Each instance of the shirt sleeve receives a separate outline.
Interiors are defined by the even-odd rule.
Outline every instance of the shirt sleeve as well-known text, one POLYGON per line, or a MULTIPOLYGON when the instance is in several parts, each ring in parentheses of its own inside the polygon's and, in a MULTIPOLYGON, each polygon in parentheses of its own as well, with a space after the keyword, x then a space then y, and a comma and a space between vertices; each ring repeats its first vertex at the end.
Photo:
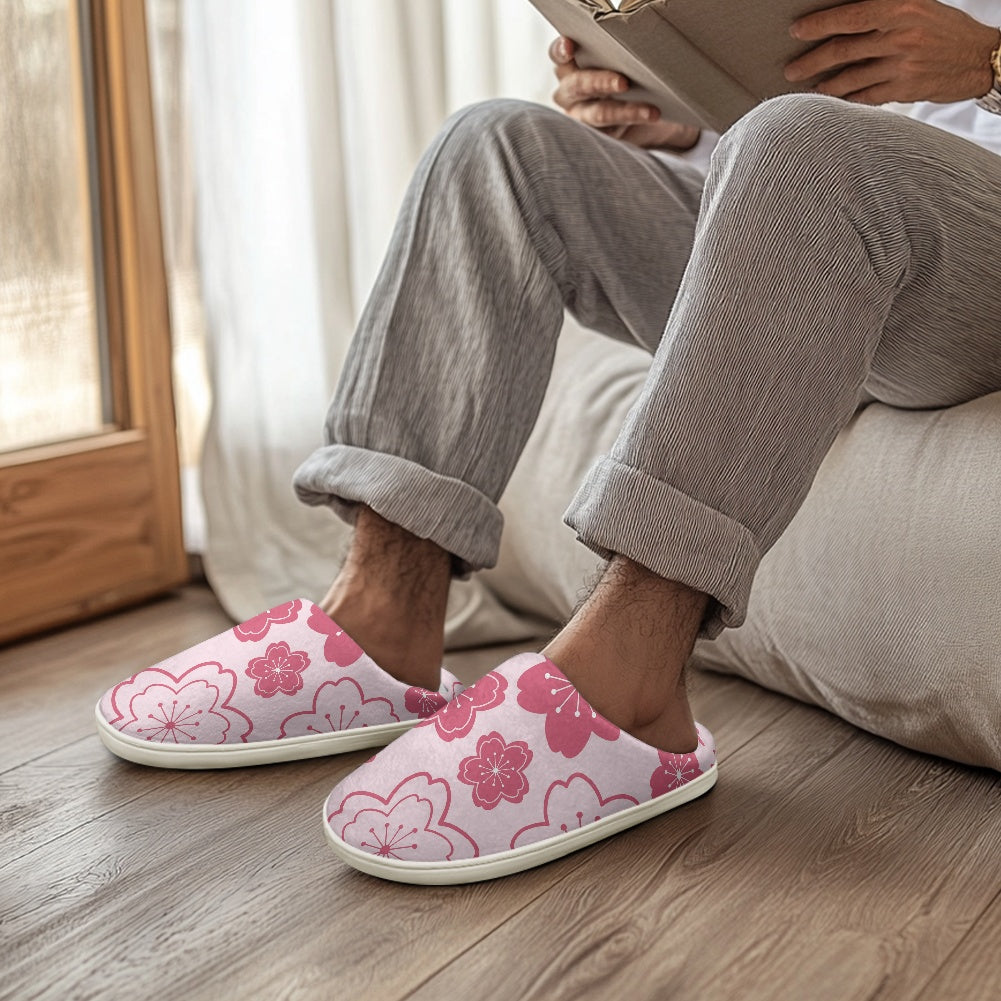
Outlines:
POLYGON ((707 174, 711 155, 719 139, 719 134, 707 129, 703 128, 698 141, 691 149, 682 152, 656 151, 659 156, 686 162, 700 171, 703 175, 707 174))

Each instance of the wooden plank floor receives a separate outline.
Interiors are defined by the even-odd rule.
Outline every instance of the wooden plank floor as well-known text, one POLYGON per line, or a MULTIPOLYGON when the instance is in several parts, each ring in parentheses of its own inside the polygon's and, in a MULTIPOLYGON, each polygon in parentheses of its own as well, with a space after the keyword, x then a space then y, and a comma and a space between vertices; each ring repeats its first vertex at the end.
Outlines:
MULTIPOLYGON (((382 882, 345 868, 322 843, 319 807, 334 783, 371 753, 245 770, 179 773, 132 766, 107 754, 93 732, 92 707, 103 690, 129 673, 226 628, 230 623, 206 587, 190 587, 154 604, 0 650, 0 998, 14 1001, 170 997, 217 999, 698 999, 702 1001, 998 1000, 1001 996, 1001 783, 995 775, 899 749, 823 713, 734 679, 698 672, 692 679, 693 701, 721 746, 721 778, 714 792, 692 804, 539 870, 472 887, 416 888, 382 882)), ((506 650, 454 654, 449 665, 468 681, 497 663, 506 650)))

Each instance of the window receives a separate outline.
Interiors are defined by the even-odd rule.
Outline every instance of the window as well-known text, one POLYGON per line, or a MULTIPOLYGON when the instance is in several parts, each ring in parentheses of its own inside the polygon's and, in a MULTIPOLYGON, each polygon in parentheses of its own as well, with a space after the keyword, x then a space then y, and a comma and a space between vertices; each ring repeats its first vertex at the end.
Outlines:
POLYGON ((0 641, 133 601, 182 582, 187 572, 181 530, 167 298, 161 238, 144 10, 141 0, 20 0, 0 5, 0 45, 4 98, 0 105, 0 198, 6 223, 0 231, 0 573, 0 641))

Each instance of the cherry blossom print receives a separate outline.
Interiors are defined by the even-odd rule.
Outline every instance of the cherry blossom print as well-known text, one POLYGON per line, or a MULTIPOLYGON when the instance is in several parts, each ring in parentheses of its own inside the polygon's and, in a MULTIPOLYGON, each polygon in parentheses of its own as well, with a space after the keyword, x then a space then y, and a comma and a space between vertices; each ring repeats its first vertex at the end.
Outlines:
POLYGON ((309 657, 305 651, 292 651, 287 642, 281 641, 269 645, 264 656, 252 659, 244 672, 255 681, 254 690, 255 694, 264 698, 270 698, 279 693, 292 696, 303 688, 302 672, 310 665, 309 657))
POLYGON ((421 719, 427 719, 444 706, 447 700, 442 694, 418 687, 411 687, 406 690, 404 701, 406 710, 421 719))
POLYGON ((315 694, 311 709, 292 714, 282 722, 280 737, 308 736, 390 723, 401 722, 389 700, 381 697, 365 699, 362 688, 352 678, 343 678, 337 681, 329 681, 322 684, 315 694))
POLYGON ((307 624, 310 629, 325 636, 324 655, 328 661, 340 667, 346 667, 356 663, 363 654, 361 647, 316 605, 311 605, 307 624))
POLYGON ((604 798, 590 778, 581 773, 575 773, 566 780, 558 780, 552 783, 546 793, 542 819, 519 830, 512 839, 510 847, 515 848, 531 844, 575 830, 634 805, 639 802, 630 795, 619 794, 604 798))
POLYGON ((290 623, 295 620, 302 605, 301 600, 297 599, 277 606, 262 613, 234 627, 233 631, 237 639, 246 642, 254 642, 262 640, 267 634, 271 626, 290 623))
POLYGON ((472 729, 477 714, 503 704, 507 682, 503 676, 492 671, 470 687, 463 690, 426 721, 417 725, 422 726, 434 725, 442 740, 451 741, 466 736, 472 729))
POLYGON ((119 684, 110 693, 111 711, 109 723, 120 731, 154 743, 210 745, 245 741, 253 728, 251 721, 242 713, 227 704, 236 690, 236 675, 215 662, 205 662, 175 676, 161 669, 149 669, 119 684))
POLYGON ((525 741, 513 741, 508 745, 497 731, 480 737, 477 743, 476 754, 463 759, 459 765, 458 780, 472 787, 472 801, 478 807, 489 810, 494 808, 503 800, 516 804, 523 800, 529 789, 528 781, 524 773, 533 756, 525 741))
POLYGON ((651 794, 655 797, 676 789, 702 774, 702 769, 694 752, 679 754, 659 751, 660 764, 653 773, 650 779, 651 794))
POLYGON ((331 829, 345 842, 359 849, 384 858, 418 861, 446 861, 454 859, 475 857, 479 854, 476 843, 466 832, 444 820, 452 798, 449 787, 443 779, 434 779, 427 773, 417 773, 404 778, 386 798, 374 792, 358 791, 349 794, 327 819, 331 829))
POLYGON ((440 691, 446 702, 450 701, 463 691, 466 686, 455 678, 444 681, 440 691))
POLYGON ((575 757, 583 751, 592 734, 607 741, 617 741, 620 730, 597 713, 550 660, 544 659, 540 663, 524 672, 518 681, 518 704, 528 711, 545 715, 545 733, 550 749, 569 758, 575 757))

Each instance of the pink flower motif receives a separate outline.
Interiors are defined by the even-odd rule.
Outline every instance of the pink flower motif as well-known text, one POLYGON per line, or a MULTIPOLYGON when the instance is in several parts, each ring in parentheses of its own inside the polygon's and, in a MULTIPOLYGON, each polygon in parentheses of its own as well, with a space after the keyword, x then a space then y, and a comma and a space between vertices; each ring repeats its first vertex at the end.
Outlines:
POLYGON ((335 623, 317 605, 312 605, 307 623, 308 627, 318 633, 326 635, 324 655, 328 661, 340 667, 346 667, 355 663, 363 654, 362 648, 335 623))
POLYGON ((625 793, 604 798, 590 778, 581 773, 574 773, 566 781, 554 781, 546 792, 542 820, 521 829, 512 838, 511 847, 515 848, 538 842, 588 825, 607 816, 637 804, 637 800, 625 793))
POLYGON ((702 769, 694 752, 679 754, 660 751, 659 756, 661 764, 653 773, 650 779, 650 784, 652 796, 656 797, 682 786, 702 773, 702 769))
POLYGON ((109 723, 120 731, 151 742, 206 745, 245 741, 253 728, 251 721, 242 713, 227 705, 237 686, 236 675, 215 662, 204 662, 176 676, 160 668, 148 669, 121 683, 110 692, 109 723))
POLYGON ((495 808, 503 799, 515 804, 523 800, 528 791, 529 787, 524 771, 533 758, 526 742, 517 741, 507 744, 498 732, 481 736, 477 744, 476 754, 461 760, 458 775, 459 780, 473 787, 472 798, 475 805, 488 810, 495 808))
POLYGON ((472 858, 478 856, 478 846, 468 834, 444 820, 451 802, 448 783, 441 779, 432 779, 428 773, 418 773, 405 778, 385 799, 376 793, 361 790, 349 794, 327 819, 333 831, 347 843, 381 857, 417 861, 443 861, 460 858, 472 858))
POLYGON ((258 641, 264 638, 272 625, 285 624, 295 621, 302 604, 298 599, 280 605, 261 613, 246 621, 234 627, 233 631, 237 639, 246 642, 258 641))
POLYGON ((409 687, 405 694, 405 709, 421 719, 427 719, 444 706, 447 701, 443 695, 420 687, 409 687))
POLYGON ((537 665, 524 672, 518 682, 520 692, 517 703, 528 711, 546 715, 545 732, 550 749, 570 759, 578 755, 584 750, 592 734, 604 740, 615 741, 619 738, 620 729, 599 715, 580 695, 574 687, 550 660, 545 659, 537 665))
POLYGON ((461 682, 454 680, 450 682, 447 682, 447 690, 444 696, 446 702, 450 701, 463 691, 466 686, 461 682))
POLYGON ((442 740, 451 741, 466 736, 474 725, 476 714, 498 706, 504 701, 507 682, 503 676, 492 671, 470 687, 465 689, 448 702, 429 719, 418 725, 423 726, 434 725, 442 740))
POLYGON ((265 656, 252 659, 245 670, 246 675, 255 680, 254 693, 264 698, 271 698, 279 692, 292 696, 303 688, 302 672, 309 666, 309 658, 305 651, 292 651, 287 643, 282 641, 268 645, 265 656))
POLYGON ((401 722, 389 700, 379 697, 366 700, 360 686, 352 678, 342 678, 337 681, 328 681, 321 685, 314 696, 312 708, 292 714, 283 721, 280 733, 281 738, 333 732, 397 722, 401 722))

